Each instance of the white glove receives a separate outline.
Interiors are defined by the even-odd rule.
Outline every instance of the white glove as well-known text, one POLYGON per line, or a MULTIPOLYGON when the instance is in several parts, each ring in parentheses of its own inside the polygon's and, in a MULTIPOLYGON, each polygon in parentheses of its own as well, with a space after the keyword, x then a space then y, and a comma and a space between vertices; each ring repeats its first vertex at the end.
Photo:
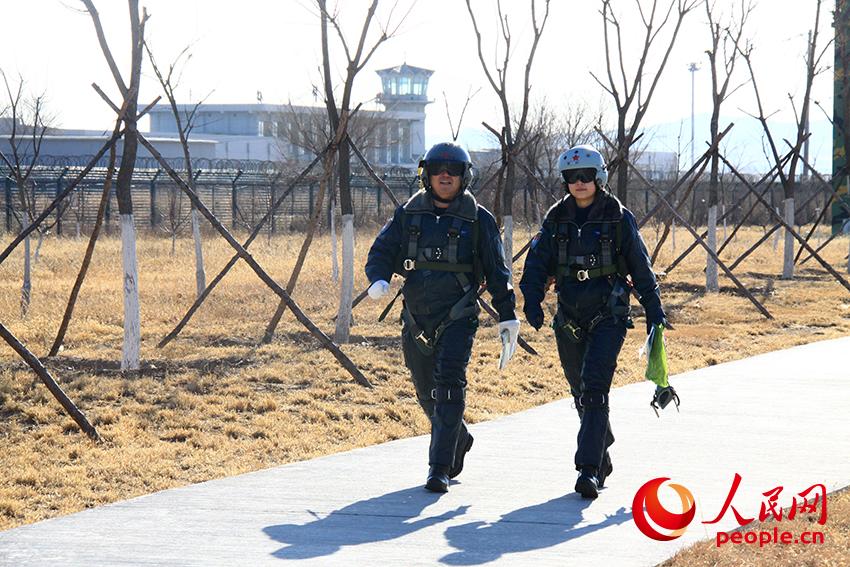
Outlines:
POLYGON ((509 320, 498 323, 499 333, 502 345, 502 349, 499 364, 500 371, 505 368, 507 364, 514 354, 517 346, 520 323, 518 320, 509 320))
POLYGON ((371 299, 377 300, 385 296, 389 291, 390 286, 388 282, 384 280, 376 280, 368 289, 368 294, 371 299))

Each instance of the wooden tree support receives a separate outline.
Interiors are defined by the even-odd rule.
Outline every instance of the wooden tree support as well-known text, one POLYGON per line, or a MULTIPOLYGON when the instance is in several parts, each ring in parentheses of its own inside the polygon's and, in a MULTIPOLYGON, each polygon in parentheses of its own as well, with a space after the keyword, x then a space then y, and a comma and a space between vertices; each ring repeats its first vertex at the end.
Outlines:
MULTIPOLYGON (((668 208, 676 219, 680 222, 682 226, 688 230, 700 245, 705 249, 707 253, 736 285, 741 291, 767 319, 774 319, 770 313, 734 275, 731 270, 727 267, 690 225, 687 220, 683 218, 658 190, 651 186, 648 186, 668 208)), ((630 166, 634 167, 630 162, 630 166)))
MULTIPOLYGON (((694 241, 678 256, 676 257, 664 271, 667 274, 677 267, 692 251, 698 247, 698 242, 694 241)), ((738 222, 722 245, 718 248, 716 253, 720 255, 725 246, 732 241, 737 232, 743 225, 745 221, 754 210, 754 205, 738 222)), ((733 211, 743 203, 747 197, 747 194, 740 198, 722 215, 717 220, 718 224, 731 215, 733 211)), ((771 175, 770 173, 762 178, 753 186, 758 187, 767 181, 767 185, 761 194, 763 195, 769 191, 772 183, 776 176, 775 172, 771 175), (769 175, 771 179, 767 179, 769 175)), ((702 239, 707 237, 709 231, 703 231, 700 235, 702 239)))
MULTIPOLYGON (((769 191, 773 182, 778 175, 780 170, 798 149, 789 152, 779 160, 779 166, 774 165, 753 187, 757 187, 763 183, 767 182, 767 185, 760 195, 764 196, 769 191)), ((716 253, 719 256, 725 248, 733 239, 737 233, 755 209, 758 202, 754 202, 750 208, 739 221, 733 229, 731 233, 717 250, 716 253)), ((691 245, 676 258, 664 271, 668 274, 698 246, 698 242, 694 241, 691 245)), ((732 214, 735 209, 747 199, 748 195, 745 194, 740 198, 716 221, 720 222, 732 214)), ((705 231, 701 234, 702 239, 706 237, 709 232, 705 231)), ((734 262, 730 267, 731 271, 735 269, 734 262)))
POLYGON ((18 245, 42 223, 77 186, 96 165, 104 155, 117 141, 123 133, 123 129, 113 135, 92 158, 83 169, 65 188, 62 192, 57 195, 51 203, 27 228, 20 232, 16 238, 0 253, 0 264, 2 264, 18 245))
POLYGON ((850 284, 828 263, 820 257, 814 249, 790 226, 785 222, 784 218, 771 208, 768 202, 753 189, 750 184, 725 157, 721 155, 720 158, 727 166, 732 173, 741 180, 745 187, 762 203, 772 216, 776 218, 779 222, 817 261, 846 289, 850 292, 850 284))
MULTIPOLYGON (((716 140, 711 144, 709 148, 686 172, 676 183, 673 187, 663 194, 663 203, 661 199, 655 205, 638 223, 638 228, 642 228, 649 220, 653 216, 665 205, 669 205, 668 197, 672 196, 684 182, 686 182, 694 173, 698 168, 700 170, 696 177, 701 175, 708 163, 711 155, 718 148, 721 141, 734 125, 732 122, 718 135, 716 140)), ((597 129, 600 134, 602 134, 607 143, 613 143, 597 129)), ((635 170, 633 164, 631 169, 635 170)))
MULTIPOLYGON (((724 264, 705 242, 703 237, 698 234, 687 220, 679 214, 675 207, 667 199, 673 192, 675 188, 662 195, 660 191, 653 186, 630 161, 624 160, 626 164, 645 185, 659 197, 659 205, 663 204, 670 210, 674 218, 694 236, 696 242, 701 245, 743 293, 767 319, 774 319, 771 314, 734 275, 730 269, 724 264)), ((704 160, 700 173, 694 178, 699 177, 707 164, 711 153, 717 147, 714 143, 711 148, 697 163, 704 160)), ((724 132, 728 132, 730 125, 724 132)), ((696 164, 689 170, 692 171, 696 164)), ((610 144, 610 140, 604 139, 610 144)))
POLYGON ((139 141, 161 165, 166 172, 190 199, 195 206, 231 246, 235 249, 237 253, 272 291, 285 301, 296 317, 340 363, 352 376, 359 384, 371 388, 371 384, 354 364, 327 335, 318 328, 286 292, 259 264, 207 208, 197 195, 162 156, 158 150, 140 133, 139 141))
MULTIPOLYGON (((110 154, 105 181, 94 227, 87 246, 79 272, 74 284, 59 328, 53 344, 47 356, 53 356, 57 355, 62 345, 71 320, 77 299, 87 273, 101 229, 105 215, 106 208, 112 188, 112 180, 115 172, 116 156, 115 144, 110 149, 110 154)), ((115 132, 119 131, 122 120, 127 107, 125 103, 116 122, 115 132)))
MULTIPOLYGON (((743 253, 731 264, 730 268, 734 269, 739 265, 773 234, 783 226, 779 224, 774 224, 774 226, 769 230, 753 245, 743 253)), ((802 212, 814 198, 818 196, 817 194, 813 194, 804 202, 795 208, 795 215, 796 215, 802 212)))
MULTIPOLYGON (((157 348, 163 348, 180 333, 209 295, 238 261, 241 255, 237 252, 197 298, 178 324, 158 343, 157 348)), ((292 181, 262 219, 257 224, 243 245, 246 250, 259 234, 266 221, 271 218, 274 213, 294 189, 309 173, 329 150, 329 145, 292 181)))
POLYGON ((20 342, 4 325, 0 322, 0 335, 4 340, 32 369, 81 429, 88 437, 97 442, 103 441, 95 428, 88 420, 85 415, 70 399, 50 374, 41 361, 20 342))

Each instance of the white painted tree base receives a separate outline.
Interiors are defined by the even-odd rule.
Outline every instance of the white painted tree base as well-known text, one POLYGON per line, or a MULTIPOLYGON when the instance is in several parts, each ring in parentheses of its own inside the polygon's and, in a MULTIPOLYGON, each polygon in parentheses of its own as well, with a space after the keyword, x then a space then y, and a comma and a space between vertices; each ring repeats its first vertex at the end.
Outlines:
POLYGON ((340 291, 340 301, 334 338, 336 344, 343 344, 349 342, 354 278, 354 235, 353 214, 342 215, 343 236, 342 241, 342 281, 340 291))
POLYGON ((136 255, 136 239, 134 223, 132 214, 120 214, 122 249, 123 287, 124 311, 124 337, 121 370, 138 370, 140 366, 140 312, 138 286, 138 275, 136 255))
MULTIPOLYGON (((717 248, 717 205, 709 207, 708 213, 707 238, 707 244, 712 253, 716 254, 717 248)), ((718 266, 714 259, 706 251, 706 292, 719 292, 718 273, 718 266)))
MULTIPOLYGON (((782 279, 793 279, 794 275, 794 246, 795 240, 790 231, 785 229, 783 270, 782 279)), ((794 226, 795 211, 794 210, 794 198, 788 198, 783 201, 784 207, 784 219, 786 224, 790 227, 794 226)))
POLYGON ((513 268, 512 264, 513 252, 513 222, 512 215, 505 215, 503 219, 504 232, 503 237, 503 244, 505 255, 505 262, 511 274, 511 278, 513 275, 513 268))

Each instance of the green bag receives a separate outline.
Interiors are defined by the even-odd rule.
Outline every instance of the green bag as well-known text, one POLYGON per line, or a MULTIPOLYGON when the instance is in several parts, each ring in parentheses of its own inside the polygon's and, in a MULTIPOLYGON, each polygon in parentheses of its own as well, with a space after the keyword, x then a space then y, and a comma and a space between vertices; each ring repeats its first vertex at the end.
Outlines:
POLYGON ((658 324, 652 328, 648 337, 645 349, 648 354, 645 375, 646 379, 655 383, 660 388, 665 388, 669 386, 668 377, 668 366, 665 342, 663 336, 664 325, 658 324))

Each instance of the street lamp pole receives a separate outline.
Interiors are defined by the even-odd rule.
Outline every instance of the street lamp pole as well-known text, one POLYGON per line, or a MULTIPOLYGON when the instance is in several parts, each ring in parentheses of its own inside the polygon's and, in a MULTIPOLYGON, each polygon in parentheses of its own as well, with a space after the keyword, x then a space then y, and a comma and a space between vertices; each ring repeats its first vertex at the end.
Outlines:
POLYGON ((694 141, 695 139, 695 113, 694 109, 695 87, 695 72, 699 70, 699 68, 695 62, 689 64, 688 70, 691 72, 692 87, 691 106, 691 133, 690 142, 691 166, 695 163, 694 141))

